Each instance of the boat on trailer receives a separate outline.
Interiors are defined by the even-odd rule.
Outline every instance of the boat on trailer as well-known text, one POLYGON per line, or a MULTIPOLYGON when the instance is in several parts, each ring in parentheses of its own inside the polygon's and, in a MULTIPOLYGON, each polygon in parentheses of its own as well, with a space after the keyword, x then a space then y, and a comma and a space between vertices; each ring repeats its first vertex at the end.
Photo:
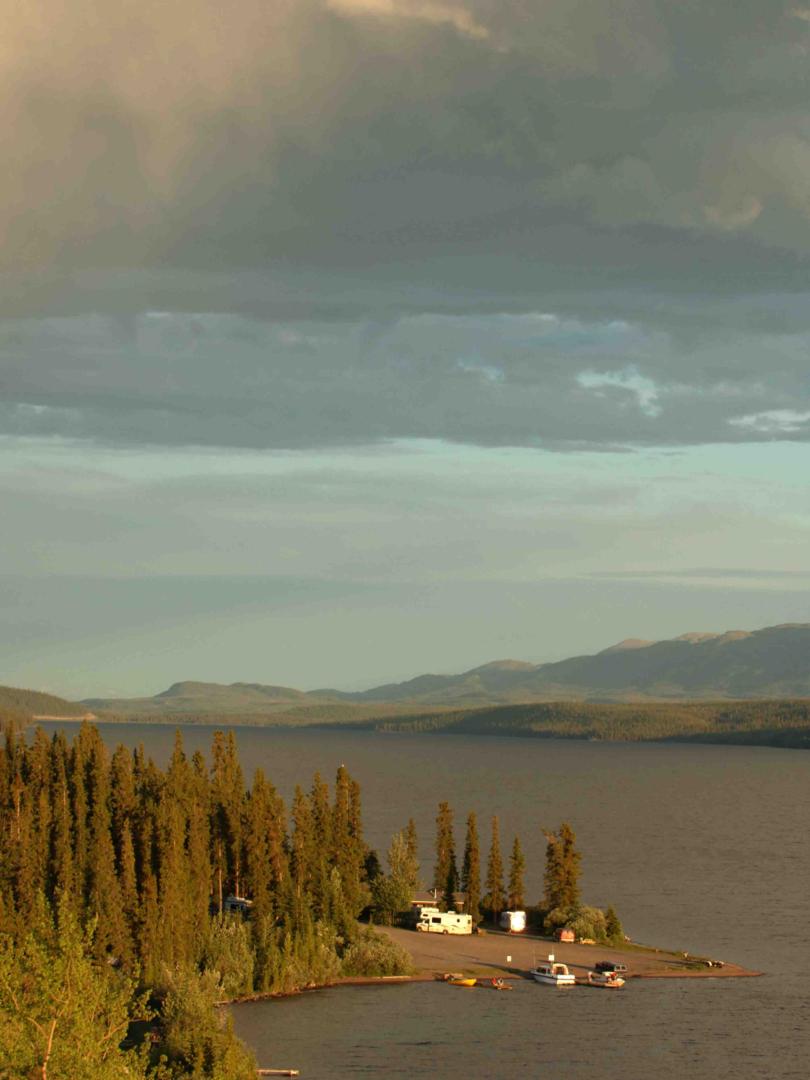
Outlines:
POLYGON ((625 984, 625 980, 617 971, 589 971, 587 975, 587 984, 596 987, 608 989, 621 989, 625 984))
POLYGON ((539 983, 561 987, 574 986, 576 982, 575 975, 570 972, 567 966, 563 963, 555 961, 554 955, 550 954, 547 962, 538 963, 531 971, 532 977, 539 983))

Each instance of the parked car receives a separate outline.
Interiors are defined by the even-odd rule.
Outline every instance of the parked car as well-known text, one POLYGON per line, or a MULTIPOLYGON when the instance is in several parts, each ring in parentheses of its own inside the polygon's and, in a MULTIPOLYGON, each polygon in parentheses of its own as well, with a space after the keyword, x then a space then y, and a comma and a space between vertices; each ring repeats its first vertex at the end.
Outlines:
POLYGON ((607 972, 625 973, 628 970, 625 964, 619 962, 607 961, 599 961, 594 966, 595 971, 607 973, 607 972))

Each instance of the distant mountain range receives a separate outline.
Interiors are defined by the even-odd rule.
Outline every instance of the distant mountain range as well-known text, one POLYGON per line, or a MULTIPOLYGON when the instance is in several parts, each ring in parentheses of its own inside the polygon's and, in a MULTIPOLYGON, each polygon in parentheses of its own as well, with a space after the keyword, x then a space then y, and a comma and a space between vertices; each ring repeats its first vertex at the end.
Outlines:
POLYGON ((691 633, 661 642, 627 639, 594 655, 575 657, 554 663, 536 664, 512 660, 494 661, 458 675, 427 675, 354 693, 325 689, 307 692, 286 687, 247 683, 223 684, 181 681, 154 697, 135 699, 91 698, 80 704, 96 713, 112 712, 121 716, 160 717, 197 715, 283 716, 288 721, 339 720, 361 715, 399 714, 428 706, 447 709, 551 701, 628 702, 689 700, 697 701, 810 697, 810 624, 786 624, 751 632, 732 631, 721 634, 691 633))

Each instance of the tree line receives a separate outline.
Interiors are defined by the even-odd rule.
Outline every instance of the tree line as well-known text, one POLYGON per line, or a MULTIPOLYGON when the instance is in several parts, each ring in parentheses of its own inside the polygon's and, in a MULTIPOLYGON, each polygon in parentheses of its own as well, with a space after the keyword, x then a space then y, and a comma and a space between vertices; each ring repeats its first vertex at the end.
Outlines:
POLYGON ((800 749, 810 748, 810 702, 806 699, 781 699, 777 700, 702 702, 599 703, 576 701, 550 702, 428 711, 408 717, 396 718, 385 717, 357 725, 379 731, 468 733, 620 741, 663 740, 783 746, 800 749))
MULTIPOLYGON (((307 790, 298 786, 288 807, 260 767, 246 783, 232 733, 214 732, 209 763, 199 751, 187 757, 179 732, 164 770, 140 749, 108 749, 94 726, 84 723, 69 744, 62 731, 49 738, 40 728, 27 740, 9 723, 0 753, 0 1076, 104 1080, 124 1075, 151 1080, 239 1080, 254 1075, 255 1063, 212 1007, 217 1001, 256 994, 284 993, 347 975, 392 975, 410 971, 408 953, 357 918, 391 924, 411 910, 415 893, 422 887, 416 827, 412 819, 392 838, 384 865, 364 839, 360 785, 341 764, 331 787, 317 772, 307 790)), ((437 811, 433 887, 442 906, 467 910, 475 924, 509 910, 528 908, 539 927, 575 926, 578 935, 607 940, 621 932, 616 919, 580 904, 579 855, 570 825, 547 835, 544 895, 537 905, 526 905, 524 849, 515 835, 507 860, 502 854, 498 818, 492 818, 488 858, 483 866, 476 815, 470 812, 459 866, 455 847, 453 809, 443 801, 437 811)))
POLYGON ((570 823, 562 823, 557 830, 544 832, 546 842, 543 895, 533 904, 527 904, 524 880, 526 862, 520 838, 515 834, 506 868, 502 854, 499 819, 496 815, 491 818, 489 850, 485 869, 482 862, 477 816, 473 811, 466 818, 465 838, 460 870, 456 858, 453 809, 447 801, 439 802, 436 820, 435 859, 433 878, 433 894, 443 910, 461 910, 470 914, 474 927, 487 920, 496 925, 503 911, 526 910, 535 928, 549 933, 562 928, 571 929, 576 937, 615 944, 624 941, 624 932, 614 908, 610 906, 605 911, 582 904, 580 888, 581 854, 576 845, 576 838, 570 823))
POLYGON ((95 727, 84 723, 70 745, 61 731, 50 738, 39 728, 28 742, 10 725, 0 755, 0 1075, 70 1077, 120 1075, 121 1040, 127 1035, 126 1017, 151 1023, 151 1037, 139 1052, 140 1074, 159 1080, 188 1076, 233 1079, 254 1074, 247 1055, 213 1016, 213 1001, 258 993, 286 992, 352 972, 388 974, 409 970, 409 958, 390 941, 358 928, 357 917, 371 903, 374 859, 363 837, 360 786, 341 765, 332 788, 316 773, 309 791, 297 788, 289 809, 260 768, 246 785, 232 733, 214 733, 210 768, 201 754, 185 755, 179 732, 167 768, 161 769, 139 749, 118 748, 110 755, 95 727), (69 1007, 53 998, 53 987, 69 968, 73 986, 98 982, 97 992, 76 996, 69 1007), (65 1064, 81 1029, 84 1044, 105 1055, 76 1073, 65 1064), (82 1012, 89 1000, 108 1002, 101 1016, 82 1012), (234 915, 227 912, 230 896, 249 898, 234 915))

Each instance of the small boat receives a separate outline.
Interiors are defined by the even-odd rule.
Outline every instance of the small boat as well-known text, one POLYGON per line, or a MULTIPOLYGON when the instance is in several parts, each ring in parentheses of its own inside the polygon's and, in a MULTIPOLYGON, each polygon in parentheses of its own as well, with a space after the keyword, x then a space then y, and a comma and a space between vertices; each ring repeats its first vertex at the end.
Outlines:
POLYGON ((592 986, 609 989, 617 989, 622 988, 625 984, 625 980, 618 972, 612 971, 589 971, 587 977, 587 984, 592 986))
POLYGON ((476 977, 452 977, 447 980, 450 985, 468 987, 475 987, 477 982, 476 977))
POLYGON ((500 991, 509 991, 513 990, 513 987, 499 977, 494 977, 487 981, 482 981, 479 985, 500 991))
POLYGON ((547 962, 541 962, 531 971, 531 975, 537 982, 561 987, 574 986, 576 982, 575 975, 571 973, 566 965, 559 962, 555 962, 554 955, 550 954, 547 962))

